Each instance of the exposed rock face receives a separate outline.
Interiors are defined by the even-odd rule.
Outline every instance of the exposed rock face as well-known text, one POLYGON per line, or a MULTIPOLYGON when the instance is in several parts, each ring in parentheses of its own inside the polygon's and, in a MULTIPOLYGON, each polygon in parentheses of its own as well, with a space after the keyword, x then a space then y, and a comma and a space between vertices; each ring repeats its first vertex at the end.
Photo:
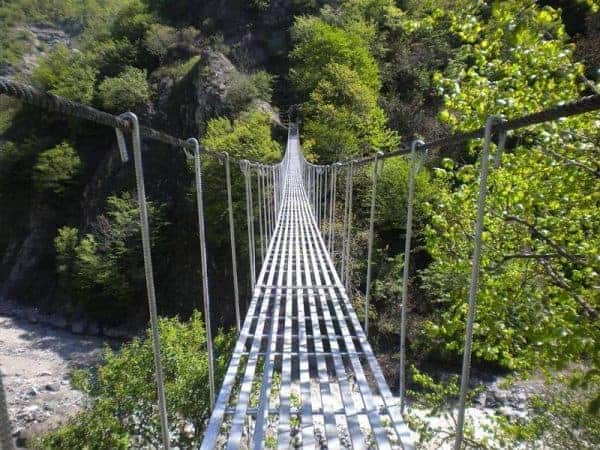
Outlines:
POLYGON ((6 64, 0 67, 0 75, 6 76, 10 76, 17 73, 29 77, 37 65, 38 59, 56 46, 60 44, 70 47, 72 42, 72 37, 64 30, 53 25, 45 24, 31 24, 33 25, 19 26, 13 30, 17 33, 21 33, 26 36, 29 36, 28 40, 30 44, 29 50, 23 56, 22 62, 16 67, 11 65, 6 64))
POLYGON ((227 57, 221 53, 208 49, 201 54, 201 61, 197 68, 196 76, 194 80, 195 96, 196 100, 195 111, 195 122, 200 132, 202 132, 208 119, 223 114, 226 110, 225 105, 225 101, 228 89, 233 77, 237 72, 236 68, 227 57))
POLYGON ((37 296, 43 303, 52 292, 54 287, 54 281, 48 279, 44 280, 37 279, 37 270, 44 262, 48 255, 48 248, 52 245, 53 231, 48 225, 52 223, 49 212, 41 206, 31 212, 30 216, 29 231, 23 240, 9 247, 8 251, 3 255, 2 266, 11 268, 0 287, 0 298, 21 298, 26 290, 34 283, 38 289, 37 296), (30 282, 35 279, 35 283, 30 282))

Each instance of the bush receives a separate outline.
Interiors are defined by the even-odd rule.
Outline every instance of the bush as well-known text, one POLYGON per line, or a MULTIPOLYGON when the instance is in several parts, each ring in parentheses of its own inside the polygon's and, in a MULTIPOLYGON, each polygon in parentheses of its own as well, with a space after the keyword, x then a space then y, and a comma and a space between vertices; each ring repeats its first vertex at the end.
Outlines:
POLYGON ((54 147, 44 151, 39 154, 34 169, 34 184, 39 191, 45 192, 50 191, 59 196, 63 195, 67 189, 75 183, 76 179, 82 168, 82 163, 76 150, 67 143, 64 142, 54 147))
MULTIPOLYGON (((60 228, 54 242, 60 286, 72 299, 77 299, 74 307, 80 305, 98 320, 112 322, 123 320, 132 310, 137 310, 136 299, 145 297, 144 271, 141 256, 141 240, 139 234, 139 211, 137 203, 127 192, 119 196, 108 197, 106 214, 98 216, 94 231, 78 239, 78 229, 67 227, 60 228)), ((149 213, 153 220, 152 239, 155 244, 158 240, 158 235, 165 223, 161 211, 149 203, 149 213)))
POLYGON ((21 60, 23 56, 31 47, 34 40, 33 36, 30 32, 23 30, 15 30, 10 28, 2 29, 0 28, 1 33, 0 36, 0 64, 4 63, 13 64, 18 64, 21 60))
MULTIPOLYGON (((584 450, 597 449, 600 442, 600 414, 588 410, 588 401, 591 395, 595 395, 594 389, 585 388, 581 389, 569 386, 569 380, 563 376, 547 379, 546 389, 542 392, 529 398, 529 415, 526 420, 520 419, 515 421, 501 420, 500 426, 508 441, 526 443, 535 446, 542 442, 545 448, 556 448, 584 450)), ((596 386, 600 385, 600 378, 597 374, 590 382, 596 386)))
POLYGON ((153 24, 146 32, 143 43, 147 52, 162 61, 167 54, 167 51, 170 46, 175 43, 177 35, 173 28, 159 24, 153 24))
POLYGON ((63 45, 59 45, 55 49, 47 58, 42 60, 32 75, 33 82, 43 89, 75 101, 86 103, 90 103, 93 97, 96 78, 96 69, 92 67, 86 57, 80 51, 72 51, 63 45))
MULTIPOLYGON (((130 448, 130 436, 136 436, 135 448, 157 447, 160 439, 159 422, 156 406, 157 399, 151 333, 149 329, 147 335, 124 345, 118 353, 107 348, 105 355, 105 362, 95 375, 88 373, 86 378, 81 371, 74 374, 73 380, 88 390, 92 397, 92 406, 73 418, 63 427, 45 436, 37 442, 37 448, 80 449, 130 448)), ((201 313, 196 311, 188 322, 180 322, 177 318, 159 319, 159 325, 167 404, 173 444, 183 448, 191 448, 199 445, 210 410, 208 382, 208 360, 204 325, 201 313), (193 424, 193 432, 183 430, 187 422, 193 424)), ((235 332, 219 332, 215 338, 215 354, 216 381, 219 385, 226 370, 235 339, 235 332)))
MULTIPOLYGON (((267 163, 272 163, 281 160, 281 145, 271 137, 271 125, 269 115, 259 111, 244 112, 239 118, 232 121, 226 118, 213 119, 208 122, 206 132, 202 142, 203 147, 218 151, 226 151, 233 158, 258 160, 267 163)), ((226 202, 223 185, 223 167, 211 157, 204 164, 206 174, 203 180, 206 187, 206 197, 214 200, 206 203, 207 232, 209 241, 218 244, 229 246, 229 240, 222 231, 228 226, 226 214, 222 213, 222 202, 226 202)), ((235 223, 238 228, 238 236, 243 236, 245 232, 245 216, 244 189, 241 173, 237 170, 232 170, 232 186, 235 214, 235 223)), ((245 243, 241 238, 240 243, 243 247, 245 243)))
POLYGON ((253 100, 258 99, 270 102, 272 93, 272 88, 273 76, 264 71, 260 71, 253 74, 236 73, 233 77, 227 91, 226 98, 226 102, 232 111, 238 111, 242 110, 250 104, 253 100))
POLYGON ((99 95, 103 107, 111 111, 124 111, 133 109, 149 101, 150 99, 150 88, 146 78, 146 71, 133 67, 129 66, 117 77, 106 78, 99 86, 99 95))
MULTIPOLYGON (((378 182, 376 204, 377 217, 376 222, 379 229, 383 228, 389 230, 405 229, 408 192, 409 164, 409 157, 404 158, 391 158, 386 160, 378 182)), ((436 195, 436 185, 427 168, 422 168, 415 179, 414 221, 416 230, 421 230, 425 220, 424 203, 433 200, 436 195)))

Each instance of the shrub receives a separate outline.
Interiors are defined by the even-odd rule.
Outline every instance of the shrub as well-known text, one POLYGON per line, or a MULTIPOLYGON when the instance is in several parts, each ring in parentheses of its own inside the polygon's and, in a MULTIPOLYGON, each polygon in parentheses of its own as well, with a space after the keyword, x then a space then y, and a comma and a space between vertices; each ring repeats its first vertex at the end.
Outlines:
MULTIPOLYGON (((37 448, 77 449, 82 448, 127 448, 131 445, 130 437, 136 436, 136 447, 157 447, 160 438, 159 423, 156 406, 157 399, 151 333, 149 329, 145 338, 138 338, 124 345, 118 353, 107 348, 103 366, 99 367, 95 376, 78 371, 73 377, 79 387, 84 387, 92 396, 92 406, 73 418, 63 427, 45 436, 36 443, 37 448)), ((192 448, 200 443, 206 420, 210 413, 208 381, 208 358, 206 348, 206 336, 201 313, 196 311, 188 322, 180 322, 177 318, 159 319, 159 326, 167 403, 173 443, 182 448, 192 448), (193 432, 184 432, 185 422, 193 424, 193 432)), ((214 338, 215 352, 216 382, 220 383, 224 375, 235 340, 235 332, 221 332, 214 338)))
POLYGON ((117 77, 106 78, 99 86, 99 94, 103 107, 112 111, 123 111, 132 109, 141 105, 149 101, 150 97, 150 88, 146 78, 146 71, 133 67, 129 66, 117 77))
MULTIPOLYGON (((78 230, 67 227, 60 228, 54 242, 57 258, 57 270, 61 288, 100 321, 114 322, 121 320, 136 307, 136 299, 144 296, 144 272, 141 257, 141 240, 139 234, 139 211, 137 203, 127 192, 119 196, 108 197, 106 213, 97 218, 93 232, 77 239, 78 230)), ((161 211, 149 203, 149 213, 153 220, 152 239, 155 244, 158 240, 158 235, 165 223, 161 211)))
POLYGON ((177 35, 173 28, 159 24, 153 24, 146 32, 143 43, 147 52, 162 61, 166 55, 168 49, 176 40, 177 35))
POLYGON ((82 163, 76 150, 66 142, 60 144, 39 154, 34 169, 34 184, 39 191, 50 191, 59 196, 62 196, 68 188, 74 184, 77 176, 80 172, 82 167, 82 163))
MULTIPOLYGON (((213 119, 208 122, 206 132, 202 141, 202 145, 213 150, 228 152, 231 157, 251 159, 271 163, 281 160, 281 145, 271 137, 270 117, 261 111, 251 111, 242 114, 239 118, 232 121, 226 118, 213 119)), ((207 231, 209 235, 209 241, 216 244, 229 245, 229 240, 222 231, 228 224, 226 215, 222 213, 221 201, 225 201, 223 183, 223 168, 212 158, 207 160, 204 164, 206 174, 203 180, 205 184, 207 197, 214 201, 206 204, 207 231)), ((238 170, 232 170, 232 186, 234 202, 235 223, 238 228, 238 236, 242 236, 245 231, 245 209, 242 176, 238 170)), ((244 241, 240 239, 240 244, 245 245, 244 241)))
POLYGON ((43 89, 78 102, 88 103, 92 100, 94 93, 94 87, 96 79, 96 69, 91 66, 85 56, 80 51, 72 51, 63 45, 59 45, 55 49, 47 58, 42 60, 32 75, 32 79, 39 87, 43 89))
POLYGON ((16 64, 20 62, 24 54, 31 48, 34 39, 32 34, 30 32, 23 30, 16 30, 9 28, 0 31, 4 31, 0 35, 0 64, 3 63, 16 64))
POLYGON ((238 111, 242 110, 253 100, 258 99, 270 102, 272 93, 272 86, 273 76, 264 71, 260 71, 253 74, 236 73, 233 77, 227 91, 226 98, 226 102, 232 111, 238 111))

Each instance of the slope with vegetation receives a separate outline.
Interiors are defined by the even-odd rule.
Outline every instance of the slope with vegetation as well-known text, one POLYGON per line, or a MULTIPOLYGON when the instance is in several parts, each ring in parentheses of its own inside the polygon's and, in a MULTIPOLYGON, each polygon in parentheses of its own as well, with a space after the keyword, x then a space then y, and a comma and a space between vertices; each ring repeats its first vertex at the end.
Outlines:
MULTIPOLYGON (((392 149, 417 137, 431 139, 479 127, 494 113, 510 119, 598 91, 599 4, 596 0, 540 1, 377 0, 209 1, 110 0, 86 2, 41 2, 22 0, 1 5, 3 62, 16 66, 29 47, 22 33, 26 23, 48 21, 70 32, 71 45, 57 45, 40 58, 30 80, 43 89, 114 112, 132 108, 144 121, 182 136, 201 135, 204 146, 270 163, 282 155, 270 101, 284 108, 297 104, 305 151, 311 160, 324 163, 392 149)), ((480 371, 511 371, 513 378, 547 374, 549 387, 531 399, 528 420, 499 417, 493 429, 494 439, 478 443, 470 432, 467 445, 511 449, 518 443, 556 448, 596 448, 600 397, 599 196, 600 114, 591 113, 510 132, 501 167, 491 172, 473 358, 480 371)), ((120 165, 112 133, 8 102, 0 118, 0 200, 6 213, 0 217, 3 293, 107 324, 117 317, 131 317, 138 326, 144 322, 144 288, 132 177, 120 165)), ((434 410, 452 405, 457 392, 452 382, 437 381, 438 369, 454 371, 461 359, 481 140, 432 153, 418 177, 409 307, 409 359, 415 363, 414 387, 434 410)), ((205 358, 202 325, 194 309, 201 303, 191 169, 183 157, 153 143, 146 157, 155 251, 161 254, 156 266, 160 314, 192 317, 186 325, 170 319, 162 322, 166 359, 175 365, 167 389, 176 434, 184 445, 199 441, 207 411, 205 397, 192 407, 184 401, 184 390, 204 395, 205 361, 183 357, 205 358), (171 345, 184 335, 190 346, 171 345)), ((156 420, 151 389, 141 392, 137 383, 146 383, 151 371, 149 344, 141 339, 112 354, 96 374, 76 375, 92 394, 92 408, 39 444, 59 448, 77 448, 83 440, 118 449, 134 438, 149 443, 156 439, 156 420), (136 378, 121 378, 129 363, 138 368, 136 378), (137 392, 144 400, 143 413, 132 404, 137 392)), ((408 165, 404 159, 387 160, 379 183, 376 228, 375 281, 372 292, 370 338, 394 385, 408 165)), ((206 158, 205 167, 211 281, 217 322, 228 327, 234 320, 228 250, 222 166, 206 158)), ((352 292, 361 313, 366 266, 366 213, 370 199, 370 168, 356 173, 352 292)), ((235 173, 233 185, 241 257, 245 256, 243 184, 235 173)), ((219 364, 225 365, 231 333, 220 334, 219 364)), ((415 421, 425 439, 431 436, 428 424, 415 421)))

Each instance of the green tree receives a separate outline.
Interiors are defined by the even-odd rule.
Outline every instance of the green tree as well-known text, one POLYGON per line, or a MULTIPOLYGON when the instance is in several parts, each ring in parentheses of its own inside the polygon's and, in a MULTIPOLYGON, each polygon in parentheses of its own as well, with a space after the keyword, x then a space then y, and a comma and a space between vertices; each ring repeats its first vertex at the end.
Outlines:
POLYGON ((115 111, 122 111, 134 109, 148 102, 151 94, 149 85, 147 81, 147 75, 145 70, 129 66, 118 77, 107 78, 100 83, 98 90, 102 105, 108 110, 115 111))
POLYGON ((305 141, 325 162, 372 152, 376 149, 388 149, 398 145, 398 135, 387 128, 385 114, 378 105, 379 90, 381 86, 377 61, 370 50, 375 38, 376 27, 373 23, 365 21, 359 13, 362 9, 357 6, 356 11, 349 11, 345 18, 343 5, 340 12, 325 7, 321 12, 322 17, 298 17, 291 32, 296 45, 290 55, 294 64, 290 72, 291 78, 298 90, 308 97, 301 109, 305 118, 303 129, 305 141))
POLYGON ((73 186, 82 168, 82 163, 77 152, 72 146, 65 142, 42 152, 38 155, 33 174, 35 186, 40 191, 50 191, 59 196, 62 196, 68 188, 73 186))
MULTIPOLYGON (((36 444, 36 448, 86 449, 128 448, 132 445, 156 447, 160 441, 160 424, 156 406, 157 398, 151 334, 149 329, 144 338, 136 338, 116 352, 106 348, 103 364, 94 372, 74 372, 73 377, 74 384, 91 395, 91 405, 60 428, 41 438, 36 444)), ((199 445, 210 410, 208 382, 208 357, 206 349, 206 337, 202 315, 197 310, 187 322, 182 322, 175 318, 160 318, 159 323, 160 337, 169 422, 174 443, 183 449, 199 445)), ((235 332, 220 332, 214 339, 215 353, 216 382, 220 384, 226 370, 235 339, 235 332)))
POLYGON ((290 55, 297 66, 291 69, 291 76, 296 87, 302 91, 309 93, 313 91, 323 77, 323 70, 331 63, 346 66, 355 71, 366 86, 373 91, 377 92, 380 87, 379 72, 376 61, 369 51, 368 42, 375 29, 365 26, 362 35, 328 23, 321 18, 307 16, 297 18, 292 29, 292 38, 296 44, 290 55))
POLYGON ((377 104, 377 92, 370 89, 360 78, 357 72, 346 66, 329 62, 322 71, 321 78, 303 108, 306 118, 303 130, 307 138, 316 142, 312 150, 319 154, 325 161, 333 161, 374 151, 374 150, 391 148, 398 144, 398 136, 386 128, 386 117, 377 104))
MULTIPOLYGON (((600 304, 597 288, 599 273, 598 258, 600 219, 598 212, 598 167, 593 149, 599 138, 595 123, 599 116, 595 113, 512 132, 510 138, 513 143, 502 159, 502 168, 492 171, 489 181, 490 190, 483 236, 484 246, 473 350, 476 359, 496 362, 510 368, 525 368, 543 365, 561 365, 596 355, 600 336, 597 320, 600 304)), ((578 80, 583 68, 574 60, 558 13, 550 7, 538 8, 534 2, 508 1, 497 3, 477 14, 463 14, 459 11, 450 11, 454 29, 464 42, 459 60, 435 78, 445 98, 441 118, 457 131, 479 127, 491 113, 512 117, 577 98, 583 87, 578 80)), ((430 345, 443 352, 456 355, 462 351, 474 216, 479 164, 458 167, 450 159, 437 172, 438 179, 447 184, 431 207, 431 222, 426 231, 426 246, 435 262, 422 274, 426 285, 441 312, 427 326, 425 332, 430 345)), ((480 150, 481 141, 474 141, 469 148, 473 151, 480 150)))
MULTIPOLYGON (((202 146, 216 151, 227 152, 232 158, 256 160, 266 163, 273 163, 281 160, 281 145, 271 137, 271 118, 266 114, 257 110, 242 113, 238 118, 233 120, 222 118, 213 119, 208 122, 206 132, 202 140, 202 146)), ((203 163, 205 176, 204 180, 207 198, 212 198, 211 202, 205 204, 206 209, 207 231, 210 235, 209 240, 216 245, 229 246, 228 234, 222 232, 228 228, 227 210, 222 206, 227 204, 226 194, 224 186, 224 168, 213 158, 204 158, 203 163)), ((246 245, 243 239, 245 235, 246 211, 243 178, 239 170, 232 163, 232 185, 235 220, 239 242, 242 246, 246 245)))
POLYGON ((171 27, 159 24, 152 24, 146 32, 143 43, 147 52, 156 57, 161 61, 165 58, 169 47, 176 42, 176 31, 171 27))
POLYGON ((263 70, 252 74, 247 74, 239 72, 234 73, 233 77, 228 87, 225 100, 229 107, 234 113, 245 110, 251 103, 254 100, 258 99, 267 102, 271 102, 273 76, 263 70))
POLYGON ((62 45, 58 45, 54 50, 46 59, 43 59, 35 70, 32 76, 33 81, 41 88, 57 95, 65 97, 75 101, 86 103, 90 103, 93 97, 96 78, 96 69, 90 65, 85 55, 78 51, 73 51, 62 45))
MULTIPOLYGON (((127 192, 119 196, 108 197, 106 213, 97 218, 97 225, 92 232, 78 238, 79 233, 76 228, 66 227, 59 229, 54 243, 57 256, 57 269, 61 286, 74 302, 70 309, 82 306, 98 320, 109 322, 119 321, 138 308, 135 302, 144 296, 144 272, 141 258, 141 240, 139 234, 139 211, 137 203, 127 192)), ((162 211, 150 203, 149 212, 153 219, 152 238, 155 246, 159 241, 160 232, 165 223, 162 211)))

